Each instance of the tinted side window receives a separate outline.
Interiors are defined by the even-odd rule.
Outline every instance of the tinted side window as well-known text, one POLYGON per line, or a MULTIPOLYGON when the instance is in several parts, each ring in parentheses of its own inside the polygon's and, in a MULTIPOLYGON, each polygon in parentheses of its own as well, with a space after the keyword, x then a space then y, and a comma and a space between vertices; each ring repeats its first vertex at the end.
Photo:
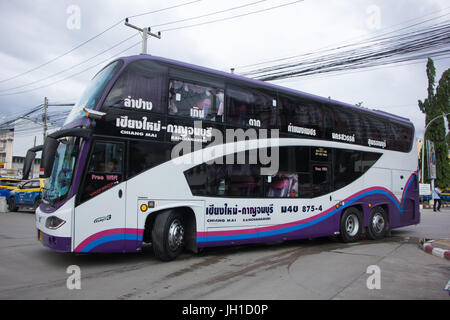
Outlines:
POLYGON ((215 163, 210 165, 204 164, 195 167, 185 172, 185 176, 187 180, 193 195, 202 196, 219 196, 242 197, 263 197, 263 176, 260 175, 260 169, 259 165, 253 164, 219 164, 215 163))
POLYGON ((238 125, 267 128, 277 125, 278 117, 277 101, 276 96, 272 95, 261 90, 246 88, 245 89, 229 86, 227 89, 226 106, 227 104, 227 121, 232 124, 238 125))
POLYGON ((363 172, 365 172, 371 168, 381 156, 381 154, 380 153, 368 152, 363 152, 362 155, 362 168, 363 172))
POLYGON ((325 194, 330 192, 331 190, 330 173, 330 168, 329 166, 324 164, 325 165, 313 165, 312 168, 312 193, 313 197, 317 197, 325 194))
POLYGON ((222 122, 224 114, 224 91, 221 89, 209 87, 177 80, 171 80, 169 86, 169 100, 168 113, 171 115, 176 115, 199 119, 222 122))
MULTIPOLYGON (((204 196, 258 197, 312 197, 312 176, 310 170, 310 147, 279 147, 279 171, 271 176, 261 175, 261 165, 257 164, 249 164, 249 152, 245 152, 246 164, 238 164, 236 154, 234 156, 234 164, 225 164, 226 158, 221 159, 222 163, 218 162, 209 165, 205 164, 200 165, 186 171, 185 175, 193 195, 204 196)), ((319 184, 325 184, 325 181, 315 181, 319 184)))
POLYGON ((389 143, 390 149, 399 151, 408 152, 410 151, 413 139, 413 133, 414 131, 412 127, 404 124, 394 122, 390 122, 389 127, 390 131, 389 132, 389 136, 390 140, 389 143))
POLYGON ((130 178, 142 172, 158 165, 170 159, 172 145, 173 144, 142 141, 130 141, 129 146, 129 160, 128 177, 130 178))
POLYGON ((292 147, 279 147, 279 167, 278 172, 270 176, 264 176, 260 174, 261 165, 255 164, 248 164, 249 155, 246 151, 247 164, 225 164, 225 158, 219 163, 199 165, 185 172, 187 180, 193 194, 200 196, 220 196, 285 198, 289 197, 308 198, 317 197, 343 187, 355 181, 377 161, 381 155, 381 153, 365 152, 343 149, 335 149, 316 147, 292 146, 292 147))
POLYGON ((312 147, 311 150, 311 160, 314 161, 327 162, 331 160, 332 151, 333 150, 329 148, 317 147, 312 147))
POLYGON ((189 183, 192 194, 200 196, 227 196, 226 183, 226 174, 227 168, 223 165, 211 165, 203 164, 193 168, 184 173, 189 183))
POLYGON ((123 163, 124 147, 122 143, 115 143, 96 141, 92 151, 90 160, 88 165, 81 196, 81 203, 103 192, 117 184, 123 181, 123 163))
POLYGON ((227 165, 226 168, 226 193, 228 196, 249 197, 263 197, 263 176, 260 175, 260 169, 259 165, 247 164, 235 164, 233 165, 227 165))
POLYGON ((361 121, 359 116, 357 112, 345 111, 334 107, 334 125, 332 137, 333 140, 341 141, 347 143, 355 143, 361 144, 365 143, 361 134, 361 121))
POLYGON ((264 188, 266 197, 310 197, 310 188, 309 165, 310 167, 309 157, 310 147, 281 147, 279 150, 279 168, 277 173, 269 177, 265 177, 265 183, 264 188))
POLYGON ((167 75, 167 68, 161 66, 151 61, 145 60, 141 60, 130 64, 120 76, 114 85, 103 105, 102 109, 104 110, 109 107, 116 107, 148 112, 164 112, 164 98, 166 97, 167 75))
POLYGON ((280 102, 282 129, 283 131, 304 137, 313 137, 320 138, 324 135, 322 131, 323 125, 323 111, 320 104, 305 100, 293 99, 286 97, 281 97, 280 102))
POLYGON ((388 147, 387 142, 387 133, 386 122, 374 117, 369 116, 365 116, 361 118, 362 133, 364 139, 362 144, 368 146, 375 147, 384 148, 388 147))
POLYGON ((311 162, 312 164, 310 168, 312 176, 311 192, 313 197, 317 197, 330 192, 332 189, 330 174, 331 176, 331 167, 330 165, 332 157, 332 149, 328 148, 318 147, 311 147, 311 162))
POLYGON ((334 174, 334 189, 337 190, 345 186, 354 181, 361 176, 363 172, 362 159, 362 153, 358 151, 339 149, 335 149, 334 174))

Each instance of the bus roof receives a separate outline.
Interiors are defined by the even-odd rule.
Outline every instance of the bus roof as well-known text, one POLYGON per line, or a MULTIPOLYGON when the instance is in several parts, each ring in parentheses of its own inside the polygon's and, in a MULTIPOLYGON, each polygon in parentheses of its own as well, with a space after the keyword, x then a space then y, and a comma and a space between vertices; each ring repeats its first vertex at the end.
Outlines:
POLYGON ((292 94, 302 96, 305 98, 312 99, 323 103, 327 103, 364 112, 368 112, 385 118, 387 117, 396 120, 412 124, 409 119, 393 114, 384 111, 365 108, 331 99, 326 98, 312 94, 262 81, 249 78, 235 74, 187 63, 162 57, 145 54, 138 55, 130 56, 120 58, 127 62, 145 59, 151 60, 184 68, 195 70, 215 76, 246 82, 258 86, 276 90, 288 94, 292 94))

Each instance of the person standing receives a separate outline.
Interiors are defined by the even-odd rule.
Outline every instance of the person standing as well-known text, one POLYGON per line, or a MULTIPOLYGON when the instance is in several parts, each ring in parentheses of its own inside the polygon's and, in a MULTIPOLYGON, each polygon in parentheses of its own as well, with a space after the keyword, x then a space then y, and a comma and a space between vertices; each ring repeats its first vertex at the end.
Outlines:
POLYGON ((434 202, 433 209, 433 211, 436 211, 436 204, 438 205, 437 210, 438 211, 440 211, 441 204, 441 200, 440 195, 441 197, 441 191, 437 185, 434 189, 432 194, 434 202))

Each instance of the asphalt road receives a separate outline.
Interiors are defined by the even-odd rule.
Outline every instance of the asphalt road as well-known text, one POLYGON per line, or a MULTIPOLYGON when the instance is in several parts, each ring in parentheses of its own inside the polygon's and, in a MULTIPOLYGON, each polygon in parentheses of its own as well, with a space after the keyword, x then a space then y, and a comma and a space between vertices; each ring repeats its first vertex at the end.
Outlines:
POLYGON ((450 262, 426 253, 417 247, 417 238, 450 238, 450 209, 446 208, 440 213, 434 213, 430 210, 423 210, 421 224, 392 231, 392 236, 380 241, 362 240, 358 243, 344 244, 332 238, 326 238, 259 245, 251 245, 206 249, 197 255, 185 253, 175 261, 164 263, 155 258, 150 247, 144 248, 143 253, 129 254, 92 254, 82 255, 55 253, 44 247, 37 241, 34 225, 34 214, 30 212, 0 213, 0 299, 218 299, 222 300, 239 299, 450 299, 449 293, 443 290, 450 277, 450 262), (67 289, 68 278, 73 274, 66 273, 70 265, 78 266, 81 273, 80 289, 67 289))

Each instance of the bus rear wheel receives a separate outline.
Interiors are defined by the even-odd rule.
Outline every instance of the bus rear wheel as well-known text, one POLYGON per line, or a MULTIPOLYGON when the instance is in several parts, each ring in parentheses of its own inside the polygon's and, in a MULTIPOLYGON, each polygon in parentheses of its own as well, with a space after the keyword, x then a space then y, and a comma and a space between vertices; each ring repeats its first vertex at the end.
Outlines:
POLYGON ((185 244, 185 226, 183 216, 181 213, 173 210, 169 210, 159 214, 155 219, 152 231, 152 245, 155 256, 164 261, 170 261, 175 259, 183 251, 185 244))
POLYGON ((388 221, 386 217, 385 210, 381 207, 376 207, 371 210, 369 224, 367 228, 367 238, 374 240, 378 240, 383 238, 387 232, 388 228, 388 221))
POLYGON ((354 242, 358 241, 361 235, 362 231, 362 224, 359 210, 353 207, 352 207, 345 210, 341 217, 340 226, 340 237, 342 241, 347 243, 350 242, 354 242))

